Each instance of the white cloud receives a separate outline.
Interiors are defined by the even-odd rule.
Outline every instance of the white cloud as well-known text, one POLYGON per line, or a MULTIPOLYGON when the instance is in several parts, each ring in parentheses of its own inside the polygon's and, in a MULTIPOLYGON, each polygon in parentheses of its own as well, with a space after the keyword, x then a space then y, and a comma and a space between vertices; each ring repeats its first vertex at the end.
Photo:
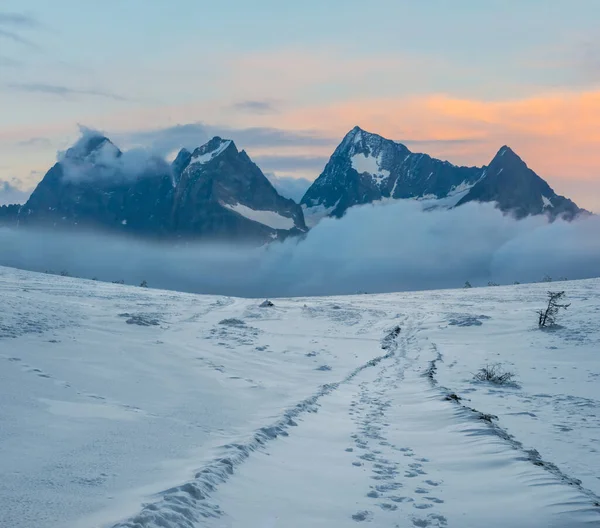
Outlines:
POLYGON ((79 180, 89 178, 111 178, 116 176, 134 178, 141 175, 170 174, 170 166, 168 162, 160 157, 153 155, 149 150, 142 148, 134 148, 123 152, 109 140, 106 140, 104 133, 84 126, 79 125, 81 136, 75 144, 66 151, 58 152, 57 159, 63 166, 64 176, 71 180, 79 180))
POLYGON ((191 245, 166 249, 161 245, 104 236, 50 234, 24 230, 0 232, 0 264, 35 270, 67 270, 72 274, 109 280, 123 279, 133 285, 147 279, 149 286, 195 292, 247 296, 280 296, 354 293, 360 291, 374 292, 459 287, 468 279, 473 285, 485 285, 490 280, 502 283, 537 281, 547 274, 555 277, 584 278, 600 275, 600 218, 594 216, 567 223, 560 221, 549 223, 542 217, 530 217, 520 221, 503 215, 490 204, 467 204, 457 209, 422 212, 420 204, 408 201, 393 204, 352 208, 342 220, 325 219, 303 239, 290 240, 261 248, 248 248, 230 245, 191 245))

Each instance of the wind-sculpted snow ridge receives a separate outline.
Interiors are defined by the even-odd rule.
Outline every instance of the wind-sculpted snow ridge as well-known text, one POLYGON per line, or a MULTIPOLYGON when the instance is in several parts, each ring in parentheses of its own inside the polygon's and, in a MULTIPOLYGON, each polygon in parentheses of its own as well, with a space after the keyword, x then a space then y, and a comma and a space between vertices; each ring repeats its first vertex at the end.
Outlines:
POLYGON ((381 342, 381 348, 387 352, 370 360, 354 369, 339 382, 325 384, 315 393, 284 412, 280 419, 272 424, 258 429, 250 439, 244 442, 227 444, 221 447, 222 455, 210 462, 198 472, 193 480, 182 485, 171 488, 160 493, 162 500, 145 505, 140 513, 129 519, 118 523, 112 528, 196 528, 201 520, 220 516, 222 513, 218 505, 211 501, 211 495, 219 485, 224 484, 241 464, 254 452, 262 448, 271 441, 280 436, 289 436, 288 430, 298 425, 295 420, 303 414, 317 412, 319 400, 350 381, 366 369, 377 366, 381 362, 394 356, 398 348, 397 339, 401 332, 400 326, 395 326, 384 337, 381 342))
MULTIPOLYGON (((535 449, 527 449, 522 442, 518 440, 499 424, 497 416, 482 412, 464 403, 462 398, 451 390, 439 384, 436 375, 439 363, 445 362, 443 356, 435 344, 432 344, 432 350, 436 355, 434 359, 430 361, 429 366, 424 372, 424 376, 429 379, 431 386, 441 392, 445 400, 452 402, 458 406, 460 414, 478 420, 487 426, 488 431, 507 442, 515 449, 523 453, 522 459, 542 468, 556 477, 561 481, 573 487, 590 499, 595 508, 600 507, 600 497, 591 490, 584 487, 581 480, 570 476, 559 469, 557 465, 543 458, 541 454, 535 449)), ((472 434, 478 434, 475 430, 472 434)))

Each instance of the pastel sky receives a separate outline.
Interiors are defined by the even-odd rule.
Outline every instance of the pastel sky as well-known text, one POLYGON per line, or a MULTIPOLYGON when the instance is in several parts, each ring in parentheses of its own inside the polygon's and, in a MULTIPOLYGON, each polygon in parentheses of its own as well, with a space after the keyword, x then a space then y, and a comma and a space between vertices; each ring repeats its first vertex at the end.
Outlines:
POLYGON ((86 3, 80 0, 0 0, 0 187, 27 190, 36 184, 55 160, 57 152, 77 140, 79 124, 104 131, 120 148, 143 147, 167 156, 180 146, 195 147, 215 134, 232 137, 265 171, 281 176, 316 178, 343 135, 355 125, 457 164, 478 165, 487 164, 504 143, 509 145, 560 193, 599 213, 600 207, 600 0, 305 0, 298 2, 275 0, 211 0, 105 0, 86 3))

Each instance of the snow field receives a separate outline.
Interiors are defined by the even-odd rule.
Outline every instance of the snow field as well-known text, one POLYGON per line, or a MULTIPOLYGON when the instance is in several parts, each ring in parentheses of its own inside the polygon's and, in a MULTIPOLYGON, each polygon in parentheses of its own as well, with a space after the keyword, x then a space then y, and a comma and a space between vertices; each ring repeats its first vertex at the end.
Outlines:
POLYGON ((460 290, 321 298, 273 299, 274 306, 261 308, 261 300, 191 295, 51 276, 0 268, 0 468, 0 525, 15 527, 243 527, 358 526, 477 527, 481 526, 568 527, 599 525, 598 406, 600 280, 460 290), (565 289, 572 304, 553 331, 537 330, 535 310, 543 307, 547 289, 565 289), (497 362, 516 373, 517 386, 497 386, 473 381, 473 373, 484 365, 497 362))

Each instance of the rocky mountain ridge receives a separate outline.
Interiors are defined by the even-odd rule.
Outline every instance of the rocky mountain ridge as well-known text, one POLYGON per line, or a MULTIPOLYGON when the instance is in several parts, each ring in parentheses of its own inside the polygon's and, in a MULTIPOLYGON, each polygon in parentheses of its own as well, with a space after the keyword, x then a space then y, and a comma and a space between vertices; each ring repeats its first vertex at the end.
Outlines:
POLYGON ((488 165, 481 167, 462 167, 422 154, 413 153, 405 145, 355 127, 346 135, 329 160, 322 173, 307 190, 299 204, 281 196, 245 151, 239 151, 233 141, 216 137, 192 151, 182 148, 171 164, 157 157, 137 156, 134 151, 123 152, 102 134, 87 134, 67 150, 47 173, 24 206, 9 206, 0 208, 0 225, 39 226, 49 229, 97 229, 131 235, 171 240, 230 240, 259 243, 303 234, 325 216, 340 218, 353 206, 392 200, 410 199, 422 201, 425 208, 457 207, 470 202, 494 202, 499 209, 518 218, 539 214, 570 220, 585 212, 569 199, 559 195, 516 154, 507 146, 503 146, 488 165))
POLYGON ((375 202, 386 199, 404 199, 437 200, 440 206, 452 207, 473 201, 497 203, 498 208, 519 218, 529 215, 546 214, 553 218, 562 217, 570 220, 583 211, 573 202, 557 194, 508 147, 502 147, 489 165, 482 167, 463 167, 433 158, 426 154, 413 153, 404 145, 355 127, 344 138, 331 157, 324 170, 307 191, 301 201, 308 222, 312 225, 324 216, 341 217, 352 206, 375 202))
POLYGON ((80 139, 46 174, 25 205, 20 208, 18 220, 20 226, 41 226, 47 228, 91 228, 161 238, 266 241, 302 233, 306 230, 302 211, 298 204, 279 195, 265 176, 244 151, 238 151, 233 141, 215 137, 192 152, 182 149, 171 165, 157 158, 147 159, 133 167, 120 150, 104 135, 80 139))

